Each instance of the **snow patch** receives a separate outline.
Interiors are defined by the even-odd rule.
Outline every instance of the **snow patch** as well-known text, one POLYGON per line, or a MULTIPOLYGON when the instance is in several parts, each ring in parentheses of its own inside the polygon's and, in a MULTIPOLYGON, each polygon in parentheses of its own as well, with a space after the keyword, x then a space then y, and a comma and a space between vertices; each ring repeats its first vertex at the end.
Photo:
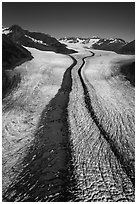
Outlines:
POLYGON ((33 41, 37 43, 44 44, 42 45, 47 45, 47 43, 42 42, 44 41, 38 40, 37 40, 27 35, 24 36, 28 38, 29 38, 33 41))
POLYGON ((119 41, 116 39, 115 40, 113 39, 110 43, 110 44, 113 43, 114 43, 119 41))
POLYGON ((100 43, 97 44, 99 45, 104 44, 102 43, 104 42, 100 42, 100 43))
POLYGON ((92 45, 98 42, 100 39, 90 39, 89 43, 92 45))
POLYGON ((2 34, 5 34, 6 35, 12 32, 13 31, 8 30, 10 29, 8 28, 3 27, 2 30, 2 34))

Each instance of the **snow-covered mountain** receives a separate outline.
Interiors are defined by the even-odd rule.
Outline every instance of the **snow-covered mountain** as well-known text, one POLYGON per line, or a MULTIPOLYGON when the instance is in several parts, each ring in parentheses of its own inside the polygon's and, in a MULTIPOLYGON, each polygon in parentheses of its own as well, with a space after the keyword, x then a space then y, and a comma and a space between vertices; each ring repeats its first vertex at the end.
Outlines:
POLYGON ((94 49, 103 50, 114 51, 118 53, 125 54, 134 54, 134 51, 135 47, 134 43, 130 43, 124 41, 123 39, 119 38, 109 38, 111 39, 96 37, 87 38, 75 37, 63 37, 65 38, 61 38, 58 40, 62 43, 65 43, 67 45, 71 44, 70 45, 74 44, 77 45, 81 45, 82 47, 94 49), (128 46, 127 46, 128 44, 130 45, 128 46), (127 47, 128 47, 127 50, 126 47, 127 47), (127 51, 124 51, 126 49, 127 51), (132 51, 130 50, 131 48, 132 50, 132 51), (132 45, 131 47, 130 44, 132 45), (125 49, 123 48, 125 47, 125 49))
POLYGON ((92 48, 92 45, 96 43, 101 39, 97 37, 88 38, 74 37, 63 37, 65 38, 61 38, 58 40, 62 43, 72 43, 79 44, 83 44, 83 46, 86 45, 90 48, 91 46, 92 48))

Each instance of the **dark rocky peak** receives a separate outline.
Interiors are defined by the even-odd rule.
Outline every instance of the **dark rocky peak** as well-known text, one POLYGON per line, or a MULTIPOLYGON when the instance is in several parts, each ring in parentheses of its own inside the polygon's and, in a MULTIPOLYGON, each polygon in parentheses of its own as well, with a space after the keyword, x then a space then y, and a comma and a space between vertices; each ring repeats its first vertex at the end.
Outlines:
POLYGON ((122 48, 118 50, 118 53, 123 54, 133 54, 134 56, 135 52, 135 40, 134 40, 130 42, 125 44, 125 45, 122 46, 122 48))
POLYGON ((23 30, 20 26, 16 25, 14 25, 10 27, 9 30, 10 31, 12 32, 9 32, 8 36, 15 42, 19 43, 19 39, 23 36, 25 35, 25 30, 23 30))
POLYGON ((24 33, 25 32, 21 27, 17 25, 14 25, 10 27, 9 30, 13 32, 23 32, 24 33))

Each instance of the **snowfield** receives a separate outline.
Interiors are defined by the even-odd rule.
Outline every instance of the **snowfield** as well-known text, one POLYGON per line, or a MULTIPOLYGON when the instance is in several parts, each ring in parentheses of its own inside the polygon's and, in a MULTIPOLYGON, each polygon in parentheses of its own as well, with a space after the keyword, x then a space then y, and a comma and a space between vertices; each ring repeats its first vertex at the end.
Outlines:
POLYGON ((126 55, 118 54, 114 52, 110 51, 94 50, 92 48, 92 50, 95 54, 95 56, 86 60, 86 65, 84 69, 85 74, 89 77, 92 77, 93 80, 97 78, 95 77, 102 77, 100 76, 108 77, 114 72, 116 72, 118 70, 122 63, 125 64, 128 62, 133 62, 135 60, 135 56, 133 55, 126 55), (119 63, 119 67, 118 65, 119 63))

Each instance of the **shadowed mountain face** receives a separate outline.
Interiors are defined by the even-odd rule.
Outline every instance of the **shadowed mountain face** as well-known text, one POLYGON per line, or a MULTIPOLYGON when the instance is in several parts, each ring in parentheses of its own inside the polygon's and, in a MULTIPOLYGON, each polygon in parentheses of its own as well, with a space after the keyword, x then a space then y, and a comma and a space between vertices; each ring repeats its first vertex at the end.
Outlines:
POLYGON ((40 50, 47 51, 53 51, 57 53, 68 54, 74 53, 77 51, 71 50, 66 48, 66 45, 60 43, 59 41, 47 34, 36 32, 30 32, 27 30, 22 29, 21 27, 17 25, 14 25, 7 29, 8 31, 7 35, 15 42, 16 42, 21 45, 28 47, 32 47, 40 50))
POLYGON ((130 82, 135 88, 135 62, 131 62, 133 63, 129 63, 120 67, 120 70, 123 75, 124 75, 126 79, 130 81, 130 82))
POLYGON ((125 45, 120 49, 119 49, 118 53, 123 54, 135 54, 135 40, 134 40, 130 42, 125 45))
POLYGON ((123 47, 126 43, 124 40, 120 39, 112 39, 114 40, 106 39, 100 39, 98 42, 93 45, 93 48, 96 49, 105 50, 118 52, 117 51, 122 48, 122 45, 123 47))
POLYGON ((32 59, 31 53, 26 49, 20 45, 15 42, 15 41, 13 42, 9 37, 4 34, 2 36, 2 65, 4 69, 12 69, 19 63, 20 63, 21 60, 26 61, 28 59, 32 59))
POLYGON ((2 86, 3 96, 4 96, 8 89, 15 85, 15 81, 16 82, 18 81, 14 79, 16 78, 16 79, 18 78, 19 80, 19 76, 17 77, 15 75, 14 67, 21 64, 26 61, 30 60, 33 58, 30 52, 24 48, 20 45, 15 42, 12 41, 7 35, 3 34, 2 37, 2 86))

